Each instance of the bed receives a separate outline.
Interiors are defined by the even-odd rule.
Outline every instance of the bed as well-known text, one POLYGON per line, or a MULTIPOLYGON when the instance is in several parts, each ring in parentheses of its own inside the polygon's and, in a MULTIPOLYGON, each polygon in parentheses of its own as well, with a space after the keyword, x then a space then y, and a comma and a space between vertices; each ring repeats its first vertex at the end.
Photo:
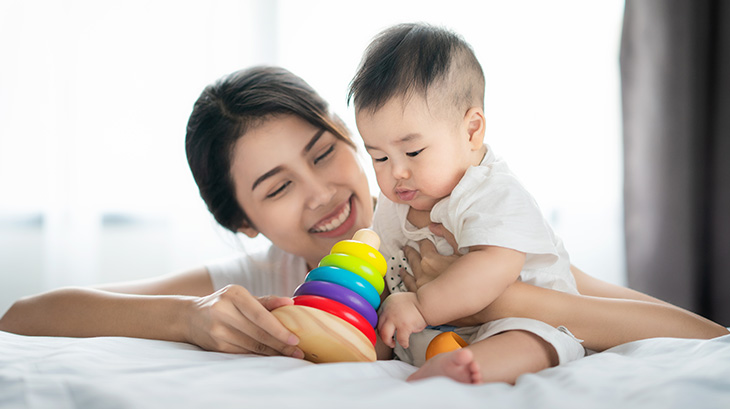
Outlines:
POLYGON ((730 335, 710 340, 690 340, 661 338, 628 343, 565 365, 520 377, 515 386, 503 384, 463 385, 444 378, 435 378, 413 383, 403 381, 416 368, 398 361, 363 363, 314 364, 290 358, 224 354, 204 351, 190 344, 116 337, 74 338, 30 337, 0 332, 0 408, 208 408, 212 409, 233 408, 428 408, 473 407, 500 408, 730 408, 730 335))

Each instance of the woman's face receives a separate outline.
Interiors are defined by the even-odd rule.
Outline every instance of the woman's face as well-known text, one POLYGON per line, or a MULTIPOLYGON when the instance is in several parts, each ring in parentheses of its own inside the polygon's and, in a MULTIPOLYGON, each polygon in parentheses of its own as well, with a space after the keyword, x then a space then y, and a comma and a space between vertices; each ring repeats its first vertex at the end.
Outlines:
POLYGON ((238 230, 252 237, 261 233, 282 249, 305 258, 310 268, 316 266, 321 258, 327 254, 336 242, 351 238, 355 231, 372 225, 373 208, 366 176, 356 157, 354 149, 331 133, 316 127, 294 115, 285 115, 271 118, 248 132, 235 143, 231 169, 237 200, 248 216, 253 225, 238 230))

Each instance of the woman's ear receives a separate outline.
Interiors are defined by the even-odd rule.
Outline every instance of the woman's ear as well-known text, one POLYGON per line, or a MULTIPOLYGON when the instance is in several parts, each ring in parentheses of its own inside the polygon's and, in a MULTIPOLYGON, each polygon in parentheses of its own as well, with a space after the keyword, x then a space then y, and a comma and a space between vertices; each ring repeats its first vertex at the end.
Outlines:
POLYGON ((244 234, 250 238, 252 238, 256 237, 259 233, 259 231, 246 222, 244 222, 242 227, 238 228, 237 231, 244 234))
POLYGON ((485 119, 483 109, 478 107, 472 107, 465 113, 464 120, 465 128, 469 138, 469 142, 473 150, 481 149, 484 140, 485 132, 485 119))

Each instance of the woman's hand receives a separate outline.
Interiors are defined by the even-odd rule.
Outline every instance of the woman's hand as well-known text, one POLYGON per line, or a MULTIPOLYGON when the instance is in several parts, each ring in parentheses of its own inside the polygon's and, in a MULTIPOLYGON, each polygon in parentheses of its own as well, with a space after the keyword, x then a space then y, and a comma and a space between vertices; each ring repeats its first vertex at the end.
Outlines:
POLYGON ((229 285, 214 293, 195 300, 189 324, 188 342, 197 345, 206 350, 231 353, 252 353, 271 356, 280 355, 303 358, 305 354, 296 346, 299 341, 297 337, 283 326, 270 312, 278 307, 294 304, 290 298, 271 296, 256 298, 243 287, 235 285, 229 285))
MULTIPOLYGON (((412 276, 402 269, 399 273, 408 291, 414 293, 422 286, 436 278, 460 257, 457 244, 453 235, 441 224, 431 223, 428 228, 436 235, 445 238, 454 250, 454 254, 450 256, 444 256, 438 253, 433 243, 426 239, 419 241, 420 253, 408 245, 404 248, 404 252, 414 276, 412 276)), ((449 325, 462 326, 468 326, 479 325, 497 319, 511 316, 510 312, 517 309, 514 302, 509 302, 515 297, 500 297, 485 309, 471 316, 462 318, 448 323, 449 325)), ((519 294, 519 292, 512 291, 514 284, 505 291, 512 293, 519 294)))
POLYGON ((429 227, 432 232, 438 236, 444 237, 451 245, 454 249, 454 255, 450 256, 444 256, 438 253, 434 245, 431 241, 425 239, 418 242, 420 253, 408 245, 403 249, 412 271, 413 277, 402 269, 399 273, 407 289, 412 292, 416 292, 418 288, 431 281, 437 277, 451 265, 459 256, 456 243, 453 235, 440 224, 432 224, 429 227))

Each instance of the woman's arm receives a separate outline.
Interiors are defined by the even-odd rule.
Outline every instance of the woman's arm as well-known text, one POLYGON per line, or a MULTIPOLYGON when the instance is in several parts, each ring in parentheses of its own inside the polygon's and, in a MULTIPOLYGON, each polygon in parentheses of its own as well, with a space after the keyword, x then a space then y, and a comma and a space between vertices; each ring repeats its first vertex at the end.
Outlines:
POLYGON ((299 341, 268 311, 291 303, 291 299, 278 297, 255 298, 241 286, 229 286, 211 294, 212 286, 207 269, 201 268, 189 272, 150 280, 101 286, 97 288, 63 288, 24 298, 15 302, 0 320, 0 330, 26 335, 65 336, 73 337, 122 336, 188 342, 209 350, 240 353, 251 352, 266 355, 304 355, 294 346, 299 341))
POLYGON ((571 264, 570 270, 575 279, 579 293, 585 295, 597 297, 626 299, 651 302, 670 306, 674 305, 642 293, 638 291, 603 281, 589 275, 571 264))
POLYGON ((392 294, 385 299, 378 311, 378 330, 385 344, 394 348, 393 335, 403 347, 408 348, 410 335, 415 332, 420 332, 428 325, 441 325, 456 319, 476 313, 492 303, 518 277, 525 259, 525 254, 514 250, 493 246, 480 246, 476 248, 471 248, 469 253, 460 257, 436 278, 413 291, 392 294))
MULTIPOLYGON (((584 340, 587 348, 600 351, 626 342, 655 337, 670 337, 707 339, 728 334, 727 329, 711 321, 685 310, 630 289, 606 283, 589 276, 573 267, 579 291, 587 295, 573 295, 517 282, 508 287, 490 306, 473 316, 456 320, 455 325, 475 325, 501 318, 522 317, 537 319, 555 326, 564 325, 577 337, 584 340)), ((454 257, 439 256, 431 242, 425 241, 421 243, 421 254, 409 248, 404 249, 415 278, 403 274, 404 282, 411 291, 428 282, 453 261, 454 257)))
POLYGON ((584 340, 584 346, 592 350, 601 351, 624 343, 649 338, 664 337, 707 339, 729 334, 727 329, 711 321, 690 312, 663 302, 654 302, 632 299, 608 298, 570 294, 533 286, 519 282, 509 287, 499 299, 484 311, 485 315, 477 319, 490 320, 512 316, 531 318, 545 322, 553 326, 565 326, 578 338, 584 340))

